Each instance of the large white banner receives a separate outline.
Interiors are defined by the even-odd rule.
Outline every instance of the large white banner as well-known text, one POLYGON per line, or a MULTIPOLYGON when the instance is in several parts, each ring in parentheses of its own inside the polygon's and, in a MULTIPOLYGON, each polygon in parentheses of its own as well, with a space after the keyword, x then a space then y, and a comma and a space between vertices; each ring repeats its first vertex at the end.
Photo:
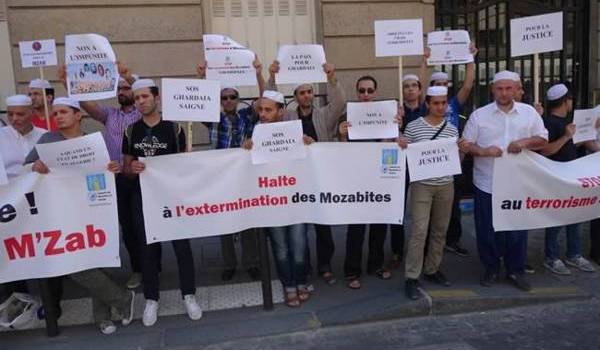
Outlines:
POLYGON ((350 140, 361 139, 382 139, 399 137, 399 125, 393 121, 398 112, 398 102, 394 100, 387 101, 365 102, 347 102, 347 119, 350 124, 348 131, 348 135, 350 140))
POLYGON ((468 31, 463 30, 452 30, 448 31, 440 31, 430 32, 427 37, 427 45, 430 49, 430 56, 427 61, 427 65, 447 65, 468 63, 474 60, 469 47, 471 42, 468 31))
POLYGON ((81 101, 96 100, 112 98, 116 96, 119 74, 116 62, 116 56, 108 40, 104 37, 96 34, 65 35, 65 61, 67 72, 67 87, 69 96, 81 101))
POLYGON ((407 150, 407 162, 409 170, 410 182, 420 181, 432 178, 461 174, 461 165, 459 151, 456 138, 442 138, 430 141, 413 143, 409 144, 407 150))
POLYGON ((163 78, 161 84, 162 90, 161 97, 162 116, 164 120, 179 121, 214 122, 219 122, 221 109, 220 100, 220 82, 201 79, 181 79, 163 78))
POLYGON ((10 180, 10 186, 0 186, 0 283, 18 280, 52 277, 98 267, 120 267, 119 248, 119 234, 114 175, 108 172, 94 173, 86 175, 74 172, 67 174, 48 173, 46 176, 31 172, 10 180))
POLYGON ((587 221, 600 216, 600 152, 569 162, 556 162, 531 151, 526 151, 516 155, 507 155, 495 159, 493 179, 492 199, 493 211, 493 223, 495 231, 521 230, 560 226, 587 221))
POLYGON ((219 80, 223 85, 242 86, 253 86, 257 85, 256 71, 253 65, 255 54, 250 50, 225 35, 207 34, 203 36, 205 60, 207 64, 206 73, 206 78, 210 80, 219 80))
POLYGON ((511 19, 510 24, 511 36, 510 40, 511 44, 511 57, 554 51, 559 51, 563 49, 563 12, 557 12, 549 14, 511 19))
POLYGON ((22 66, 24 68, 51 66, 57 65, 57 58, 55 41, 54 39, 47 40, 24 41, 19 42, 19 48, 22 66))
POLYGON ((277 84, 294 84, 327 82, 327 77, 322 65, 326 63, 325 53, 322 45, 285 45, 279 48, 277 59, 280 65, 280 69, 275 78, 277 84))
POLYGON ((419 55, 423 55, 423 23, 422 19, 411 19, 407 20, 378 20, 374 22, 376 57, 419 55))
POLYGON ((207 151, 147 158, 145 171, 140 176, 145 224, 148 242, 154 242, 231 233, 254 227, 269 227, 303 223, 336 224, 369 223, 402 223, 404 208, 405 154, 395 143, 316 143, 307 147, 307 158, 252 166, 250 152, 240 149, 207 151))

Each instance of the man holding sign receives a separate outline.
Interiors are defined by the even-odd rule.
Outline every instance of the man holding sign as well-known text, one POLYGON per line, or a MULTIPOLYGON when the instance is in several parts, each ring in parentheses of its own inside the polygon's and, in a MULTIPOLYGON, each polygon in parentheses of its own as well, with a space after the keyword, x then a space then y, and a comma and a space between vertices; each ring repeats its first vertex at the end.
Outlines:
POLYGON ((542 149, 547 143, 548 133, 534 107, 514 101, 517 86, 513 72, 502 71, 495 74, 492 89, 495 101, 474 111, 467 122, 463 135, 464 141, 470 143, 464 146, 474 158, 473 178, 475 187, 475 225, 477 237, 477 243, 480 259, 485 269, 481 284, 489 287, 498 281, 500 270, 500 258, 504 259, 507 279, 520 290, 528 291, 532 288, 523 276, 526 256, 527 240, 527 231, 517 231, 495 232, 492 222, 492 182, 494 158, 503 156, 504 152, 519 153, 524 149, 537 150, 542 149))
MULTIPOLYGON (((28 94, 32 101, 34 110, 34 114, 32 119, 33 125, 39 128, 47 129, 45 105, 44 104, 44 91, 46 98, 46 105, 51 106, 54 99, 54 89, 47 80, 39 79, 34 79, 29 83, 28 90, 28 94)), ((50 113, 48 117, 50 118, 50 131, 58 130, 57 129, 56 121, 54 115, 50 113)))

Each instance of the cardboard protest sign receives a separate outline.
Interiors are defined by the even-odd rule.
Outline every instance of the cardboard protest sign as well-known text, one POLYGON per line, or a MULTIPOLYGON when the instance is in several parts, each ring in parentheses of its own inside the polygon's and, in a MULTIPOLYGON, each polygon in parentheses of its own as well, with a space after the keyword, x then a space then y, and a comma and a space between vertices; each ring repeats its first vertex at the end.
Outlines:
POLYGON ((220 81, 222 85, 243 86, 253 86, 257 85, 256 71, 253 65, 255 53, 225 35, 209 34, 205 34, 203 37, 205 59, 207 64, 206 75, 206 79, 220 81))
POLYGON ((406 150, 410 181, 411 182, 460 174, 461 170, 460 157, 456 138, 441 138, 435 140, 423 142, 411 143, 406 150))
POLYGON ((256 125, 253 131, 252 139, 253 143, 252 152, 252 164, 261 164, 292 159, 301 159, 306 157, 306 148, 303 142, 303 135, 302 122, 299 120, 261 124, 256 125))
POLYGON ((285 45, 279 48, 277 59, 280 65, 280 69, 275 78, 277 84, 292 84, 315 83, 327 82, 327 77, 322 67, 326 62, 325 53, 322 45, 285 45))
POLYGON ((72 170, 83 170, 87 172, 101 172, 105 171, 110 160, 105 142, 100 132, 96 132, 91 134, 63 141, 43 144, 37 144, 35 147, 40 158, 51 171, 72 170))
POLYGON ((511 35, 510 39, 511 45, 511 57, 514 57, 545 52, 558 51, 563 49, 563 12, 557 12, 550 14, 518 18, 510 20, 510 27, 511 35))
POLYGON ((428 65, 444 65, 461 64, 473 62, 473 56, 470 51, 469 46, 471 41, 468 32, 464 30, 452 30, 448 31, 438 31, 429 33, 427 37, 427 45, 431 51, 430 56, 427 60, 428 65))
POLYGON ((398 103, 393 99, 388 101, 364 102, 347 102, 347 118, 350 125, 348 129, 348 135, 350 140, 361 139, 382 139, 399 137, 399 125, 393 121, 398 112, 398 103))
POLYGON ((69 96, 78 100, 83 101, 105 99, 116 97, 119 75, 114 52, 108 40, 104 37, 97 34, 79 34, 65 36, 65 61, 67 72, 67 87, 69 96))
POLYGON ((164 78, 161 83, 162 89, 161 97, 162 115, 164 120, 183 121, 218 122, 220 118, 220 82, 216 81, 196 79, 176 79, 164 78))
POLYGON ((53 38, 48 40, 24 41, 19 43, 21 62, 23 68, 51 66, 57 65, 57 58, 55 41, 53 38))
POLYGON ((594 140, 597 138, 598 133, 596 129, 596 122, 599 116, 599 111, 596 109, 588 109, 584 110, 575 110, 574 113, 573 123, 576 125, 576 130, 573 136, 573 142, 577 143, 585 141, 594 140))
POLYGON ((409 20, 379 20, 374 22, 375 33, 376 57, 419 55, 423 55, 423 24, 422 19, 411 19, 409 20))

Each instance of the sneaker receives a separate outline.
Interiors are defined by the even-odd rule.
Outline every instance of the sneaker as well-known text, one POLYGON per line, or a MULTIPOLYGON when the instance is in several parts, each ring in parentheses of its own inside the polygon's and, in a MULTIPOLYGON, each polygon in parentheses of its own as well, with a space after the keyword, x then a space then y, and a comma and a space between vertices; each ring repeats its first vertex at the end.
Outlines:
POLYGON ((438 271, 432 274, 425 274, 423 275, 425 279, 431 282, 435 283, 439 285, 448 287, 450 284, 442 272, 438 270, 438 271))
POLYGON ((146 303, 145 308, 143 314, 143 324, 148 327, 152 326, 156 323, 157 319, 157 315, 159 306, 158 301, 152 300, 146 300, 146 303))
POLYGON ((406 297, 412 300, 416 300, 420 298, 421 297, 419 289, 418 291, 419 283, 417 279, 407 279, 405 283, 405 293, 406 297))
POLYGON ((466 257, 470 255, 469 254, 468 250, 459 245, 459 243, 454 243, 456 244, 445 245, 444 250, 455 254, 462 257, 466 257))
POLYGON ((571 272, 564 264, 561 259, 557 259, 553 260, 546 260, 543 265, 546 268, 552 272, 558 275, 571 275, 571 272))
POLYGON ((531 265, 527 264, 526 264, 524 266, 524 272, 528 274, 535 274, 535 270, 531 265))
POLYGON ((513 285, 517 288, 523 291, 527 292, 531 290, 531 287, 524 277, 525 276, 519 275, 511 274, 507 276, 507 280, 513 285))
POLYGON ((115 332, 117 328, 114 323, 110 320, 105 320, 100 323, 99 328, 102 334, 108 335, 111 334, 115 332))
POLYGON ((487 273, 483 276, 482 277, 480 281, 480 284, 485 287, 491 287, 495 284, 498 283, 498 275, 499 274, 486 272, 487 273))
POLYGON ((198 304, 196 300, 195 295, 190 294, 184 296, 184 304, 189 317, 193 320, 197 320, 201 318, 202 316, 202 310, 200 306, 198 304))
POLYGON ((122 321, 121 321, 123 326, 127 326, 128 325, 132 322, 134 313, 135 299, 135 292, 131 291, 130 290, 131 295, 131 299, 128 305, 126 310, 123 311, 126 313, 124 313, 122 321))
POLYGON ((134 289, 140 286, 142 281, 142 277, 141 273, 133 273, 128 280, 126 284, 126 287, 129 289, 134 289))
POLYGON ((575 257, 565 259, 566 264, 577 268, 582 271, 587 272, 595 272, 596 268, 592 265, 592 263, 580 255, 575 257))

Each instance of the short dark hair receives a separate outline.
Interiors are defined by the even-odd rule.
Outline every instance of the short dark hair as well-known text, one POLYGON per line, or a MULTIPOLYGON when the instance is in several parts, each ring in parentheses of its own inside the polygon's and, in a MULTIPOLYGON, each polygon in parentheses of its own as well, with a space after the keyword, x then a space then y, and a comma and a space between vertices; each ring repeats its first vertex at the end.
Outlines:
POLYGON ((54 99, 55 93, 55 92, 54 88, 45 88, 45 92, 46 96, 51 95, 54 99))
POLYGON ((374 89, 377 90, 377 82, 375 78, 369 75, 364 75, 366 76, 362 76, 357 80, 356 85, 356 90, 358 90, 359 83, 362 81, 372 81, 374 85, 374 89))
POLYGON ((151 87, 149 87, 150 91, 154 97, 157 97, 159 94, 159 88, 155 86, 151 87))

